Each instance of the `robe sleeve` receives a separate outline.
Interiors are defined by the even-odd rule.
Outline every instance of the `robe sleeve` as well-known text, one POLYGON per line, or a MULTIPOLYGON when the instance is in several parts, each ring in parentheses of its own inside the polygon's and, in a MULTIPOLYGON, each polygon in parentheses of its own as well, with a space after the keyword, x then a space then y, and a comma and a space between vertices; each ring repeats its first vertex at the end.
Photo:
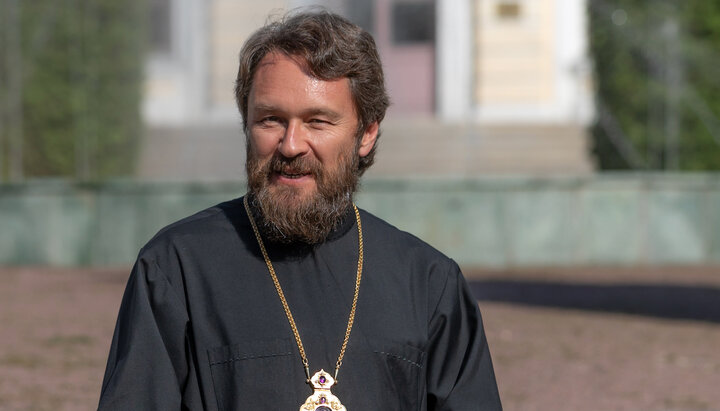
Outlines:
POLYGON ((201 404, 197 404, 199 390, 194 374, 193 362, 188 347, 187 331, 188 317, 184 302, 155 261, 140 258, 133 269, 121 304, 101 391, 98 410, 169 410, 202 409, 201 404))
POLYGON ((502 410, 491 359, 476 299, 472 296, 459 268, 455 263, 448 277, 429 323, 428 369, 427 374, 427 402, 429 411, 498 411, 502 410))

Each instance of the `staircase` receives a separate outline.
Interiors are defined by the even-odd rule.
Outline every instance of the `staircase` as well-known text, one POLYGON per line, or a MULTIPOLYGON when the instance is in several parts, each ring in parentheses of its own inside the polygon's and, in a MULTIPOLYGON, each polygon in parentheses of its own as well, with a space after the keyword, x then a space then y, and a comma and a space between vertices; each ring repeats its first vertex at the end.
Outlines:
POLYGON ((541 175, 562 174, 581 175, 591 173, 593 169, 586 130, 580 126, 566 125, 528 125, 482 126, 475 124, 444 124, 432 119, 423 119, 414 121, 391 121, 383 124, 377 161, 367 174, 376 175, 430 175, 469 176, 483 174, 537 174, 541 175))
MULTIPOLYGON (((454 177, 512 174, 537 175, 581 175, 591 173, 593 168, 585 129, 579 126, 563 125, 531 125, 483 126, 475 124, 445 124, 433 119, 414 119, 410 120, 389 120, 383 123, 376 162, 366 175, 374 177, 441 176, 454 177)), ((232 181, 244 178, 245 140, 239 124, 198 126, 183 128, 157 128, 149 130, 143 144, 137 174, 140 179, 187 181, 232 181)))

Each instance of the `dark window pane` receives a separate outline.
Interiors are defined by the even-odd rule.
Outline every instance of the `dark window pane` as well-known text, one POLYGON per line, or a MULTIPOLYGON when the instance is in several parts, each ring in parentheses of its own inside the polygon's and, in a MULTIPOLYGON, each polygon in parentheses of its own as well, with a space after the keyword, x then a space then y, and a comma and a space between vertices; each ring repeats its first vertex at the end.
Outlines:
POLYGON ((520 5, 516 2, 512 1, 507 1, 497 4, 497 13, 500 18, 505 19, 515 19, 519 18, 521 13, 521 9, 520 5))
POLYGON ((393 41, 397 44, 428 43, 433 43, 435 35, 435 7, 434 2, 398 2, 393 5, 392 10, 392 23, 393 41))
POLYGON ((150 0, 150 40, 151 52, 156 53, 169 54, 171 51, 171 9, 170 0, 150 0))
POLYGON ((364 1, 350 0, 346 2, 347 18, 370 33, 374 33, 374 1, 364 1))

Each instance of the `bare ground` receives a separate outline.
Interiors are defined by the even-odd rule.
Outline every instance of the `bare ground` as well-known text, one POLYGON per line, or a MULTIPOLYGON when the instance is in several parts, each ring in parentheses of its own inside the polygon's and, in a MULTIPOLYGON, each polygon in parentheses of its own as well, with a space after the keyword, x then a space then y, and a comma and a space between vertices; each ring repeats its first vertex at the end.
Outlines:
MULTIPOLYGON (((604 312, 602 304, 590 310, 580 310, 567 303, 560 308, 549 298, 529 305, 517 298, 491 298, 480 302, 505 410, 550 411, 668 410, 683 411, 720 410, 720 323, 713 316, 703 320, 669 318, 661 311, 647 311, 642 315, 617 312, 611 303, 604 312)), ((109 345, 128 269, 90 269, 0 268, 0 410, 86 410, 96 408, 109 345)), ((483 282, 499 280, 520 284, 638 285, 720 290, 720 270, 716 268, 669 267, 660 269, 567 268, 507 271, 470 270, 465 273, 481 287, 483 282)), ((514 289, 521 297, 529 288, 514 289)), ((591 294, 594 289, 581 289, 591 294)))

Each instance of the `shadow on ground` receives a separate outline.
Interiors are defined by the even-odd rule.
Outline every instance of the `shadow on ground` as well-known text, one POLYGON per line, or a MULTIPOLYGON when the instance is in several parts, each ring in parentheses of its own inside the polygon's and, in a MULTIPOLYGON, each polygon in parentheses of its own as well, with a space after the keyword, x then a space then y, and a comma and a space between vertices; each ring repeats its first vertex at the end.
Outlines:
POLYGON ((475 297, 481 301, 505 302, 537 306, 622 313, 672 319, 684 319, 720 323, 720 288, 709 286, 693 286, 664 284, 660 285, 646 284, 572 284, 557 282, 512 280, 482 280, 470 282, 470 286, 475 297))

